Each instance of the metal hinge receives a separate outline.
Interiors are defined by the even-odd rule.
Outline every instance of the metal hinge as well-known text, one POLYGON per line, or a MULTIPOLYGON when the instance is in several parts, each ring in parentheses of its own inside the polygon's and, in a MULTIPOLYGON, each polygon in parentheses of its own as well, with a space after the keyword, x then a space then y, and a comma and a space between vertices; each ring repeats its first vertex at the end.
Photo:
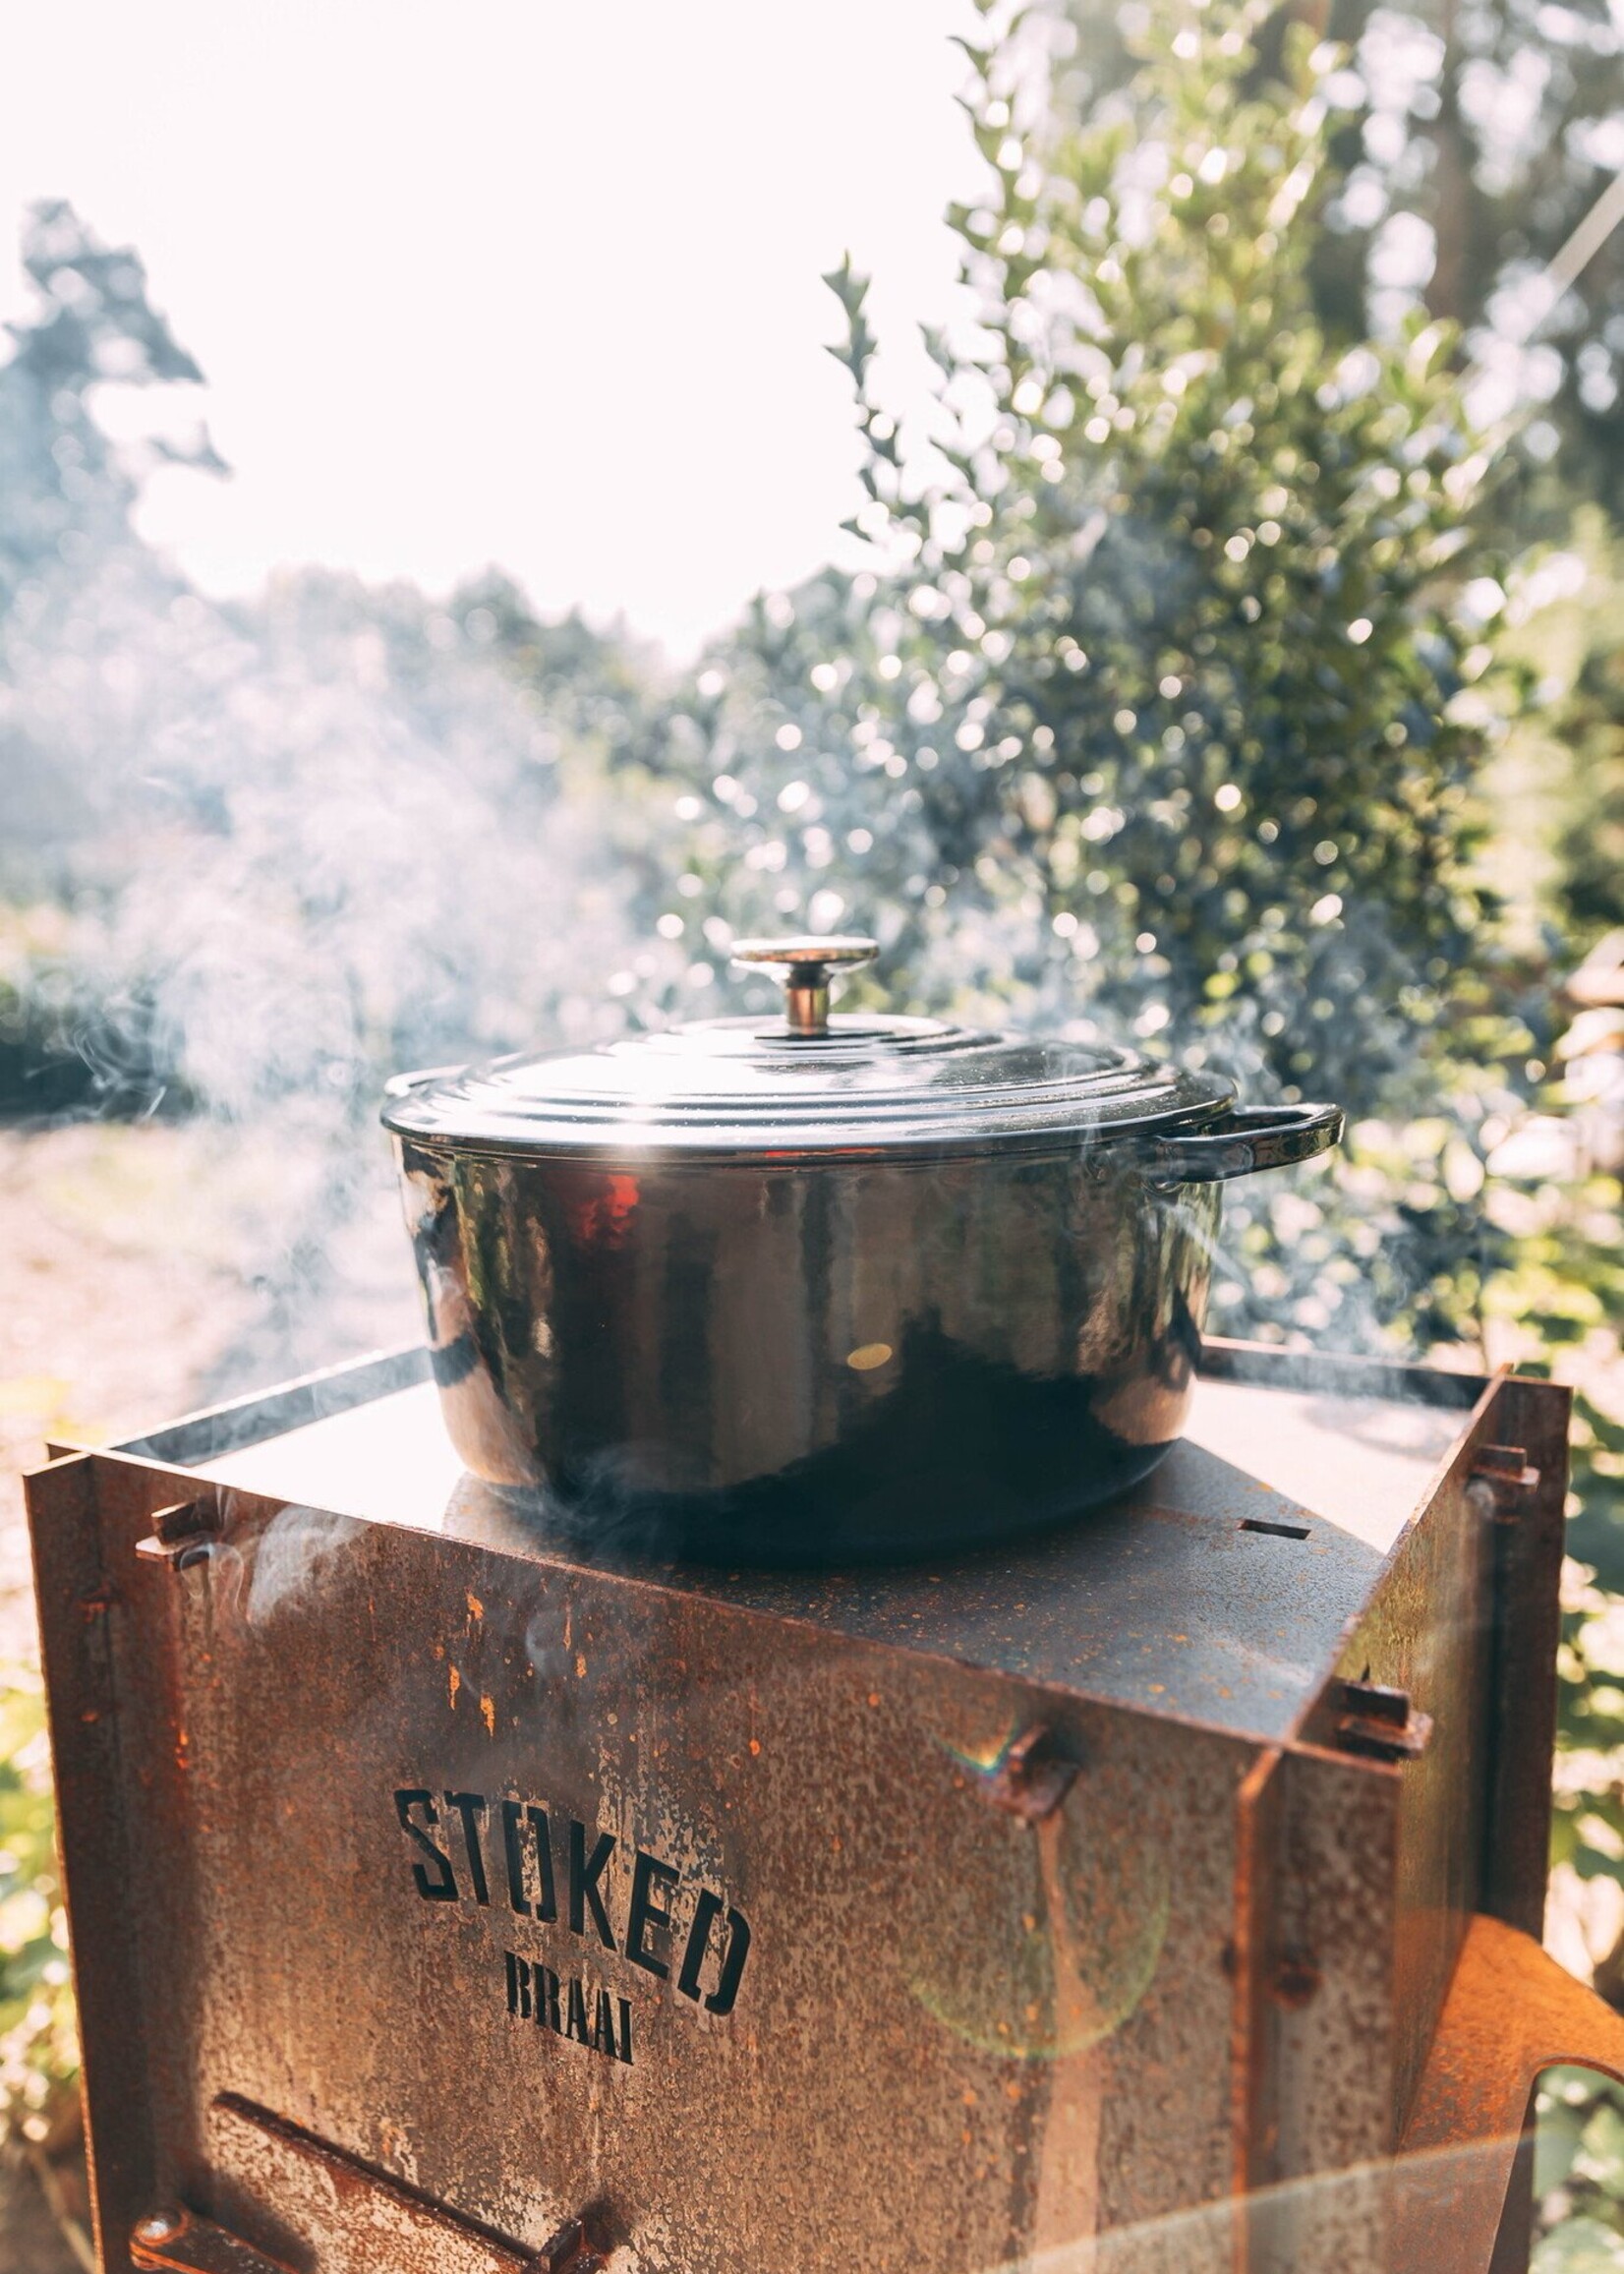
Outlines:
POLYGON ((1364 1681, 1343 1680, 1339 1686, 1340 1713, 1335 1723, 1334 1741, 1340 1749, 1369 1758, 1391 1761, 1417 1757, 1424 1751, 1432 1730, 1432 1718, 1413 1708, 1408 1691, 1364 1681))

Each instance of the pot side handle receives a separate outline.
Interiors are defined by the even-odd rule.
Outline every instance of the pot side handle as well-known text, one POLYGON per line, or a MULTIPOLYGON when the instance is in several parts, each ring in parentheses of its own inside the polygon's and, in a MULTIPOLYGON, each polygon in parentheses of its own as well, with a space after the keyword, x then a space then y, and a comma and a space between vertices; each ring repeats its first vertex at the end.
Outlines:
POLYGON ((1139 1149, 1139 1161, 1147 1177, 1160 1184, 1219 1182, 1309 1159, 1332 1147, 1342 1137, 1344 1118, 1341 1107, 1318 1103, 1275 1107, 1236 1108, 1198 1130, 1147 1139, 1139 1149))

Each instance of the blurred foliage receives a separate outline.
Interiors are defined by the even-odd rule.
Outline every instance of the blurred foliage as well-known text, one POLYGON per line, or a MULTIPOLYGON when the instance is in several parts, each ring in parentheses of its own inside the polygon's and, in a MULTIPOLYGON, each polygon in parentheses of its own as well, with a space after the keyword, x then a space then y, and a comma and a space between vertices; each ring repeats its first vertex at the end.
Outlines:
POLYGON ((1534 2187, 1548 2232, 1536 2250, 1532 2274, 1603 2274, 1624 2267, 1624 2239, 1615 2222, 1617 2204, 1624 2199, 1624 2089, 1582 2070, 1560 2069, 1549 2071, 1541 2082, 1534 2187))
POLYGON ((1624 924, 1624 543, 1606 533, 1593 512, 1580 519, 1584 582, 1567 606, 1577 648, 1550 713, 1549 729, 1567 761, 1558 792, 1556 850, 1564 929, 1575 942, 1589 947, 1598 935, 1624 924))
POLYGON ((49 1761, 40 1678, 29 1669, 14 1668, 0 1676, 0 2138, 13 2131, 32 2140, 43 2140, 78 2069, 78 2049, 68 1964, 66 1924, 58 1886, 49 1761))
MULTIPOLYGON (((1624 26, 1603 0, 1549 7, 1535 0, 1320 0, 1278 10, 1261 29, 1253 72, 1267 72, 1293 20, 1310 22, 1344 49, 1327 88, 1338 109, 1328 148, 1328 196, 1310 262, 1315 307, 1331 338, 1350 345, 1392 330, 1419 309, 1458 325, 1491 377, 1496 404, 1531 403, 1540 413, 1509 441, 1518 479, 1500 487, 1492 508, 1502 526, 1561 539, 1574 497, 1601 497, 1614 517, 1624 511, 1624 407, 1619 390, 1624 343, 1624 239, 1615 238, 1546 319, 1537 279, 1624 161, 1624 26)), ((1073 113, 1117 93, 1132 72, 1130 46, 1152 13, 1140 0, 1108 10, 1089 0, 1070 0, 1054 47, 1059 100, 1073 113)))
MULTIPOLYGON (((35 616, 24 591, 44 560, 85 569, 92 560, 120 554, 139 561, 145 576, 159 577, 156 564, 133 533, 132 516, 143 475, 159 458, 216 472, 225 470, 202 427, 188 444, 162 443, 125 460, 97 422, 90 390, 105 383, 139 387, 200 381, 203 374, 148 300, 143 262, 131 248, 108 249, 89 234, 66 202, 50 201, 32 208, 24 233, 23 265, 38 296, 31 321, 6 324, 14 349, 0 370, 0 623, 21 608, 25 631, 35 616)), ((0 745, 9 776, 19 753, 9 727, 0 745)))
POLYGON ((1415 326, 1392 348, 1333 349, 1314 321, 1306 278, 1330 122, 1306 33, 1286 42, 1285 80, 1254 88, 1247 10, 1217 8, 1159 19, 1121 104, 1075 123, 1016 77, 997 39, 978 56, 970 107, 989 171, 986 203, 955 213, 978 325, 967 341, 935 340, 943 405, 925 479, 911 481, 891 414, 864 391, 873 351, 861 280, 837 273, 865 445, 860 530, 875 546, 877 573, 759 609, 735 649, 711 660, 726 693, 690 713, 695 782, 720 824, 695 837, 696 904, 757 925, 802 909, 834 863, 892 919, 891 984, 945 1000, 970 983, 1023 1006, 1110 1015, 1152 1046, 1169 1031, 1292 1092, 1309 1073, 1363 1113, 1415 1066, 1417 1036, 1440 1022, 1488 914, 1470 862, 1483 822, 1472 792, 1495 714, 1480 690, 1500 588, 1474 555, 1471 511, 1486 468, 1460 415, 1440 329, 1415 326))
POLYGON ((1347 109, 1332 146, 1337 188, 1314 258, 1316 301, 1333 332, 1353 339, 1389 325, 1417 306, 1459 324, 1491 378, 1497 401, 1532 403, 1540 413, 1510 444, 1519 479, 1497 505, 1524 533, 1561 536, 1574 497, 1601 497, 1614 517, 1624 510, 1624 407, 1618 390, 1624 346, 1624 240, 1614 239, 1551 312, 1537 278, 1624 162, 1624 27, 1603 0, 1549 7, 1526 0, 1332 1, 1323 20, 1349 55, 1332 87, 1347 109))
POLYGON ((696 951, 686 981, 701 1000, 732 929, 873 920, 886 940, 888 992, 931 1005, 1118 1033, 1232 1073, 1254 1098, 1335 1095, 1356 1125, 1336 1165, 1232 1197, 1216 1303, 1224 1326, 1368 1345, 1480 1341, 1482 1289, 1510 1259, 1510 1241, 1481 1204, 1485 1159, 1545 1074, 1552 1020, 1545 958, 1507 954, 1482 867, 1484 762, 1527 698, 1529 671, 1495 658, 1508 571, 1476 534, 1487 461, 1462 411, 1444 328, 1412 321, 1391 341, 1345 349, 1315 320, 1311 276, 1336 118, 1322 92, 1339 57, 1293 26, 1261 68, 1255 9, 1164 10, 1131 40, 1133 74, 1077 119, 1057 99, 1051 59, 991 5, 967 104, 987 168, 984 199, 954 213, 975 321, 933 342, 941 410, 928 438, 906 436, 873 394, 865 284, 846 265, 834 275, 861 422, 868 571, 763 598, 667 715, 671 770, 685 775, 686 863, 660 928, 696 951))

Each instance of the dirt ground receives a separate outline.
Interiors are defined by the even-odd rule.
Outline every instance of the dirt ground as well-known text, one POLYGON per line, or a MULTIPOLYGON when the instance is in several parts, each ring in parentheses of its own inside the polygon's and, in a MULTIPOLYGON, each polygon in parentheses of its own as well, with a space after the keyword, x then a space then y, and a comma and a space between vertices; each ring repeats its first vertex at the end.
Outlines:
POLYGON ((83 1125, 30 1134, 0 1130, 0 1662, 33 1657, 35 1651, 20 1477, 43 1457, 46 1438, 108 1443, 199 1405, 371 1349, 406 1342, 420 1333, 410 1257, 382 1166, 351 1221, 339 1227, 312 1269, 308 1220, 319 1201, 318 1169, 308 1161, 291 1167, 282 1142, 215 1127, 83 1125), (289 1257, 289 1176, 296 1192, 300 1256, 289 1257))
POLYGON ((85 2274, 86 2262, 70 2245, 51 2210, 30 2166, 10 2154, 0 2160, 0 2274, 85 2274))

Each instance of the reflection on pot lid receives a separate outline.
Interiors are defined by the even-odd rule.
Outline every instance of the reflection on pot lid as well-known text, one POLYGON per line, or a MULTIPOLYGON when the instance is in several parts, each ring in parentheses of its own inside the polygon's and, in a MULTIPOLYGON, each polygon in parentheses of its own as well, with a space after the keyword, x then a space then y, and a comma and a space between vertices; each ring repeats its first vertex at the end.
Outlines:
POLYGON ((830 1015, 829 972, 870 961, 878 949, 870 939, 810 937, 735 943, 734 961, 783 970, 787 994, 783 1019, 763 1015, 699 1021, 600 1046, 510 1057, 470 1069, 400 1077, 390 1083, 382 1120, 399 1134, 471 1150, 597 1157, 861 1156, 876 1152, 958 1153, 995 1146, 1050 1151, 1066 1141, 1102 1142, 1208 1121, 1232 1103, 1234 1086, 1218 1076, 1179 1069, 1104 1043, 978 1031, 932 1019, 887 1015, 830 1015))

